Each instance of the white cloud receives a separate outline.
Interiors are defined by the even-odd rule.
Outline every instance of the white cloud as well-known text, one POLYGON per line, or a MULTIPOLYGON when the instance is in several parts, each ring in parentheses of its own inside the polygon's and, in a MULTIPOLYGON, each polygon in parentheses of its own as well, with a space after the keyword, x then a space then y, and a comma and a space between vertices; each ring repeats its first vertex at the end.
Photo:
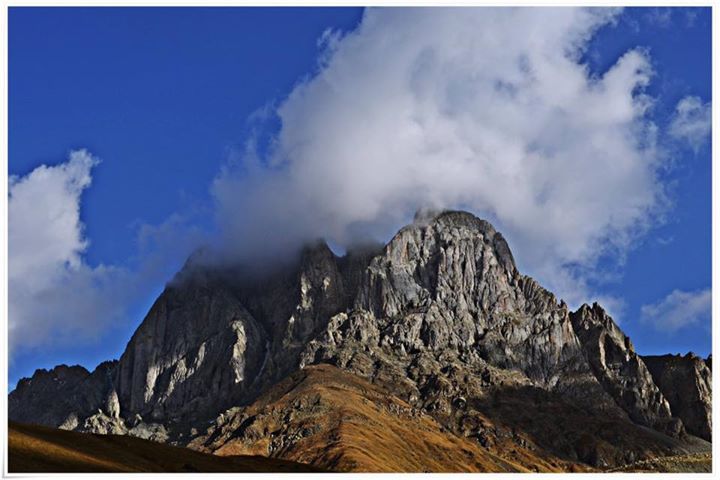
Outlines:
POLYGON ((189 216, 174 214, 158 225, 137 224, 137 254, 127 259, 123 267, 104 265, 90 266, 84 258, 89 242, 85 235, 80 213, 83 193, 92 183, 92 169, 100 162, 86 150, 71 151, 67 162, 52 166, 41 165, 23 177, 10 176, 8 212, 9 258, 9 337, 12 355, 19 349, 68 345, 79 347, 92 343, 116 326, 125 324, 129 309, 138 298, 144 298, 148 292, 167 281, 183 263, 191 251, 206 240, 206 234, 198 227, 191 224, 189 216))
POLYGON ((12 352, 18 347, 32 347, 94 338, 121 314, 126 291, 125 287, 127 273, 121 269, 101 265, 94 268, 84 263, 83 254, 88 246, 80 216, 80 199, 83 192, 91 184, 93 168, 99 161, 85 150, 71 152, 67 162, 54 166, 40 166, 23 177, 10 177, 8 213, 9 255, 9 337, 12 352))
POLYGON ((144 298, 150 290, 167 281, 183 263, 191 251, 207 239, 200 228, 190 224, 188 216, 174 214, 158 225, 137 224, 137 255, 127 259, 127 266, 90 265, 83 259, 90 242, 85 235, 80 213, 83 192, 92 184, 92 169, 100 162, 84 149, 70 152, 67 162, 52 166, 41 165, 23 177, 11 176, 10 181, 8 210, 9 256, 9 325, 11 354, 18 349, 72 345, 79 347, 91 343, 117 325, 126 323, 128 310, 138 298, 144 298))
POLYGON ((368 9, 358 29, 341 37, 333 36, 316 75, 299 84, 276 110, 282 124, 269 154, 251 151, 240 166, 228 167, 217 177, 214 188, 220 222, 234 247, 273 254, 304 239, 323 236, 338 244, 350 244, 362 231, 386 237, 407 220, 419 206, 466 208, 492 221, 506 235, 521 268, 564 297, 572 305, 588 300, 588 283, 602 254, 622 255, 648 227, 663 204, 663 189, 656 176, 660 161, 655 141, 656 127, 647 117, 653 100, 642 92, 653 76, 649 54, 640 48, 626 51, 608 71, 597 77, 578 59, 597 29, 616 20, 616 9, 533 8, 405 9, 368 9))
POLYGON ((707 140, 711 132, 712 120, 711 104, 702 102, 700 98, 696 96, 686 96, 678 102, 675 112, 669 127, 669 133, 673 138, 687 142, 692 149, 697 152, 707 140))
POLYGON ((10 178, 9 195, 9 224, 11 268, 9 274, 12 279, 34 277, 33 285, 44 286, 51 280, 47 276, 49 266, 76 269, 81 265, 81 254, 87 247, 87 242, 83 237, 83 227, 79 217, 79 203, 81 192, 91 184, 91 170, 99 161, 82 149, 71 153, 68 162, 54 167, 40 166, 24 177, 20 178, 14 176, 10 178))
POLYGON ((683 327, 701 322, 710 318, 712 305, 711 289, 689 292, 675 290, 659 302, 641 307, 641 321, 653 325, 656 329, 671 333, 683 327))

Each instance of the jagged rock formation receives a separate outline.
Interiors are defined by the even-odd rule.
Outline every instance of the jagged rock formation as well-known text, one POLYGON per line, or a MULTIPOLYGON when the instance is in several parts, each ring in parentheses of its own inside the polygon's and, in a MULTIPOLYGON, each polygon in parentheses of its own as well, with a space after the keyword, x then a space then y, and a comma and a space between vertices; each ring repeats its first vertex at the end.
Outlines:
POLYGON ((636 354, 630 338, 625 335, 601 306, 596 303, 591 307, 584 304, 575 312, 570 315, 575 333, 582 343, 586 357, 596 377, 613 398, 629 415, 633 421, 677 436, 681 432, 682 423, 672 418, 670 405, 654 382, 652 377, 640 356, 636 354))
POLYGON ((173 286, 168 287, 154 304, 145 320, 135 333, 120 359, 116 375, 116 386, 121 407, 126 412, 157 421, 181 417, 207 414, 230 406, 241 398, 248 385, 247 378, 254 378, 261 366, 265 348, 267 334, 237 299, 221 285, 211 285, 203 279, 190 281, 180 288, 173 286))
MULTIPOLYGON (((87 431, 126 433, 158 440, 218 449, 217 439, 226 438, 228 421, 287 376, 315 364, 330 363, 349 375, 365 378, 383 392, 428 415, 449 434, 472 440, 483 448, 528 453, 513 459, 514 464, 531 469, 546 465, 589 464, 600 467, 624 464, 652 455, 682 451, 688 441, 670 399, 669 406, 627 338, 599 307, 584 307, 572 315, 566 305, 532 279, 519 273, 505 238, 488 223, 464 212, 424 214, 402 230, 385 246, 368 246, 338 259, 322 241, 304 248, 297 259, 262 272, 241 266, 212 266, 192 258, 156 301, 118 362, 106 365, 100 374, 77 371, 67 383, 36 379, 22 382, 10 396, 10 418, 87 431), (44 409, 49 397, 79 398, 44 409), (661 430, 665 435, 641 427, 635 423, 661 430)), ((296 452, 301 439, 285 428, 276 432, 283 447, 269 452, 296 452)))
POLYGON ((239 269, 218 271, 190 263, 164 291, 132 338, 118 364, 116 376, 116 387, 123 412, 156 422, 180 422, 190 424, 213 417, 220 411, 244 402, 294 369, 297 364, 297 353, 331 315, 344 308, 346 303, 342 280, 334 254, 323 244, 303 250, 299 264, 268 274, 260 281, 239 269))
POLYGON ((21 422, 57 426, 68 429, 76 429, 81 420, 94 414, 106 404, 109 392, 112 387, 112 373, 117 365, 116 361, 102 363, 91 373, 80 365, 72 366, 60 365, 50 370, 41 369, 36 371, 32 377, 20 380, 8 400, 9 413, 13 420, 21 422))
POLYGON ((704 360, 691 352, 684 356, 677 355, 645 356, 643 358, 655 382, 668 400, 674 414, 681 418, 689 432, 710 441, 712 434, 712 403, 711 399, 712 383, 712 375, 709 367, 704 360))

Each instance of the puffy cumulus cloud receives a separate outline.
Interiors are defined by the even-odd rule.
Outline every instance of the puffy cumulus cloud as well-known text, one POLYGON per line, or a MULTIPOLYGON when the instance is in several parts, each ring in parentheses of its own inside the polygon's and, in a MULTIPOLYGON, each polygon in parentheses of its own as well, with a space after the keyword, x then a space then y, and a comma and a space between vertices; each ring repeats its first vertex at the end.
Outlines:
POLYGON ((42 288, 52 281, 48 271, 60 268, 77 269, 81 264, 81 255, 88 245, 83 235, 79 211, 80 194, 92 183, 91 170, 99 161, 84 150, 71 152, 68 162, 54 167, 40 166, 24 177, 11 176, 9 180, 9 215, 10 279, 34 278, 32 284, 42 288))
POLYGON ((67 162, 54 166, 40 166, 24 177, 10 176, 8 209, 9 261, 8 267, 9 305, 9 338, 12 352, 18 347, 31 347, 93 338, 121 315, 129 274, 121 269, 101 265, 94 268, 84 262, 83 255, 89 244, 84 235, 80 214, 80 200, 83 192, 92 182, 92 168, 98 164, 98 160, 85 150, 71 152, 67 162))
POLYGON ((67 345, 81 346, 96 340, 116 326, 123 326, 127 321, 128 310, 134 303, 173 275, 191 252, 206 240, 206 233, 192 222, 192 213, 171 215, 158 225, 137 224, 137 253, 122 266, 103 265, 91 266, 83 259, 90 242, 85 235, 80 213, 83 192, 91 185, 93 169, 100 161, 85 150, 71 151, 67 162, 52 166, 41 165, 23 177, 10 176, 8 214, 9 252, 9 336, 12 354, 18 349, 67 345))
POLYGON ((698 96, 686 96, 679 101, 677 105, 669 127, 669 132, 672 137, 678 140, 684 141, 697 153, 710 136, 712 123, 712 114, 710 102, 704 103, 698 96))
POLYGON ((710 288, 693 292, 688 292, 677 290, 673 291, 663 299, 655 304, 645 305, 641 307, 641 321, 652 326, 658 330, 665 331, 671 333, 683 327, 696 324, 711 319, 712 298, 710 288))
POLYGON ((655 125, 648 119, 653 100, 643 93, 653 74, 648 52, 638 48, 624 52, 606 72, 594 76, 580 58, 596 30, 616 20, 617 10, 556 8, 392 9, 368 9, 357 29, 343 36, 326 32, 317 73, 297 85, 275 111, 281 126, 267 149, 254 149, 251 141, 243 161, 227 167, 215 180, 214 191, 226 240, 242 253, 275 252, 318 235, 346 246, 365 233, 387 237, 420 207, 464 208, 490 220, 505 234, 522 269, 538 278, 572 304, 587 300, 587 283, 600 257, 607 254, 622 254, 651 223, 663 202, 663 190, 657 178, 658 160, 655 125))

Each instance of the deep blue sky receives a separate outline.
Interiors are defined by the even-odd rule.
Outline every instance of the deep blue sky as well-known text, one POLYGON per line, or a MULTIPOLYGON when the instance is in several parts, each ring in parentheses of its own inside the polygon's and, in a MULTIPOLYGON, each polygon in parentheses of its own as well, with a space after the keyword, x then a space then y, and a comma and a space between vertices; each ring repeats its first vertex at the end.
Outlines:
MULTIPOLYGON (((688 151, 677 152, 676 167, 666 174, 666 183, 671 184, 673 207, 665 224, 652 230, 640 245, 632 250, 623 269, 620 281, 603 285, 603 290, 626 301, 622 327, 642 354, 685 353, 690 350, 705 356, 711 352, 710 323, 670 333, 657 332, 638 322, 641 305, 654 303, 672 290, 696 291, 711 286, 712 218, 711 149, 708 143, 696 154, 688 151)), ((651 10, 634 8, 625 12, 616 25, 602 29, 591 44, 587 55, 590 67, 602 72, 622 53, 638 45, 649 49, 656 75, 646 92, 656 98, 656 121, 660 124, 666 123, 679 99, 687 95, 698 95, 705 101, 711 101, 711 20, 710 9, 677 10, 669 25, 653 23, 651 10)))
MULTIPOLYGON (((65 160, 68 150, 83 147, 103 160, 93 172, 93 185, 84 193, 81 214, 91 243, 86 256, 87 263, 129 265, 137 253, 137 230, 140 223, 157 224, 176 212, 192 209, 201 228, 211 228, 209 187, 231 149, 241 144, 248 133, 248 116, 269 102, 282 99, 300 79, 316 70, 319 38, 327 28, 351 30, 358 24, 363 10, 355 8, 180 8, 172 9, 150 8, 10 8, 9 21, 9 174, 24 175, 42 163, 56 164, 65 160)), ((657 302, 674 289, 697 290, 711 286, 711 150, 708 144, 696 154, 688 150, 679 153, 677 166, 666 175, 673 186, 674 206, 666 223, 650 232, 641 245, 631 251, 617 281, 598 286, 603 291, 626 300, 621 324, 641 353, 685 352, 691 350, 706 356, 710 350, 710 323, 669 334, 652 330, 637 322, 641 305, 657 302)), ((671 26, 650 20, 647 10, 629 9, 615 26, 605 27, 593 41, 586 56, 591 69, 601 75, 625 51, 636 46, 649 47, 656 76, 648 92, 657 98, 657 122, 666 122, 679 98, 692 94, 711 101, 711 38, 710 9, 700 10, 690 24, 687 15, 675 14, 671 26)), ((67 348, 22 352, 14 358, 10 373, 10 385, 39 368, 61 363, 80 363, 91 368, 101 360, 118 356, 162 285, 133 305, 132 317, 101 341, 80 351, 67 348)))

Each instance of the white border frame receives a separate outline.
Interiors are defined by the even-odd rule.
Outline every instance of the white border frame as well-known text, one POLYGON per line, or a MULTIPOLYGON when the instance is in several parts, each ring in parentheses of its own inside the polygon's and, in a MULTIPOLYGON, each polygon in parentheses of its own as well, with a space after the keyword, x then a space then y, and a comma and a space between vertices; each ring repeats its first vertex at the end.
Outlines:
MULTIPOLYGON (((464 1, 452 0, 444 2, 424 0, 408 1, 386 1, 310 0, 293 2, 287 0, 242 2, 230 0, 213 0, 205 2, 194 0, 156 0, 152 1, 132 0, 125 1, 81 0, 72 1, 2 0, 0 11, 0 88, 2 92, 2 115, 0 119, 0 154, 3 180, 0 184, 0 208, 2 223, 0 235, 0 266, 3 276, 0 280, 0 359, 3 366, 0 378, 0 392, 7 392, 8 384, 8 293, 7 289, 8 267, 7 207, 8 199, 8 8, 18 6, 196 6, 200 7, 225 6, 463 6, 505 7, 510 6, 627 6, 650 7, 654 6, 713 7, 714 2, 710 0, 696 1, 686 4, 679 1, 658 0, 653 2, 633 0, 627 1, 608 0, 595 2, 558 0, 552 1, 464 1)), ((315 479, 318 474, 297 473, 293 474, 220 473, 180 474, 169 473, 135 474, 116 473, 100 474, 57 473, 49 474, 30 474, 8 473, 7 430, 7 394, 0 394, 0 443, 2 450, 2 476, 10 478, 75 478, 80 477, 85 478, 106 475, 116 478, 149 479, 157 476, 182 478, 211 475, 215 478, 235 478, 239 475, 249 479, 264 479, 284 475, 300 479, 315 479)), ((720 318, 720 299, 715 293, 714 285, 718 284, 720 269, 718 242, 720 237, 720 195, 717 191, 720 179, 720 170, 716 167, 714 147, 712 153, 712 326, 712 352, 719 352, 718 325, 720 318)), ((607 473, 574 474, 570 473, 546 474, 518 474, 502 473, 454 474, 433 473, 429 474, 401 474, 406 478, 455 478, 459 476, 480 476, 484 478, 518 477, 524 475, 548 477, 581 475, 585 478, 606 477, 607 473)), ((712 8, 712 98, 716 100, 718 55, 718 35, 715 28, 718 24, 718 8, 712 8)), ((684 478, 688 475, 700 479, 714 479, 714 474, 649 474, 613 473, 613 478, 632 478, 639 476, 657 475, 684 478)), ((359 473, 345 474, 327 473, 320 476, 324 479, 343 478, 369 478, 384 477, 397 474, 375 474, 359 473)), ((720 472, 720 447, 717 440, 713 446, 713 472, 720 472)), ((717 106, 713 100, 712 109, 713 125, 720 125, 717 106)), ((717 400, 713 400, 713 416, 717 421, 720 417, 720 408, 717 400)), ((712 129, 712 145, 716 145, 718 138, 717 129, 712 129)), ((713 371, 713 384, 718 385, 718 368, 713 371)))

